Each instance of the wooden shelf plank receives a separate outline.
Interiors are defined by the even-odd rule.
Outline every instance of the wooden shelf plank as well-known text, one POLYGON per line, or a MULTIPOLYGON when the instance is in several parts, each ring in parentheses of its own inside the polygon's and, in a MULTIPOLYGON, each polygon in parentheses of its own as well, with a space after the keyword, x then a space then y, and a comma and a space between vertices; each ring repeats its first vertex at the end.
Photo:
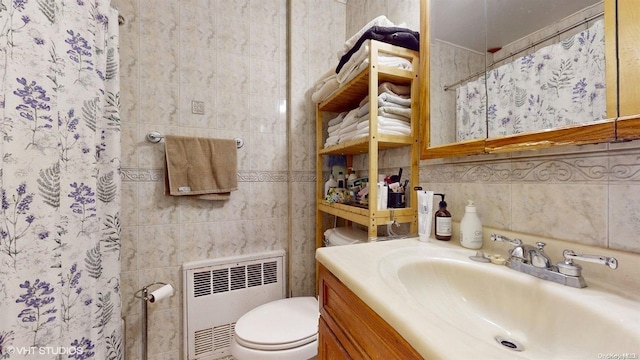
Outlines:
POLYGON ((617 119, 616 124, 616 132, 618 140, 629 140, 640 139, 640 115, 635 115, 617 119))

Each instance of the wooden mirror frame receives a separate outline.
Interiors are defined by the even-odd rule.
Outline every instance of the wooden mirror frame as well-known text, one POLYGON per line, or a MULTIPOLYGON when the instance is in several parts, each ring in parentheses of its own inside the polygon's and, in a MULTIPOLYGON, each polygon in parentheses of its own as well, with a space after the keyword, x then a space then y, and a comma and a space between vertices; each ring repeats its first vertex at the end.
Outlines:
POLYGON ((640 88, 636 85, 640 79, 640 46, 636 37, 639 29, 638 20, 640 16, 640 4, 635 4, 633 0, 604 0, 604 5, 606 61, 607 119, 595 122, 492 138, 465 141, 430 147, 430 97, 429 93, 430 69, 430 37, 429 14, 430 0, 421 0, 420 9, 420 31, 421 35, 420 52, 420 111, 421 147, 420 160, 463 156, 468 155, 542 149, 556 146, 579 145, 635 139, 640 138, 640 97, 640 88))

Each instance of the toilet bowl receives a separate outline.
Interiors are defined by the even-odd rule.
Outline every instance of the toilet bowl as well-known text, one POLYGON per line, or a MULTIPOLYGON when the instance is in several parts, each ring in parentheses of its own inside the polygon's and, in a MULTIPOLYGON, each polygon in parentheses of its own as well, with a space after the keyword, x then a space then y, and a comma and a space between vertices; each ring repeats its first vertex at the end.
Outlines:
MULTIPOLYGON (((259 306, 243 315, 236 323, 233 337, 231 341, 231 353, 236 360, 303 360, 316 358, 318 350, 318 328, 319 308, 317 299, 313 297, 295 297, 273 301, 259 306)), ((343 245, 362 242, 367 240, 367 232, 350 228, 335 228, 325 231, 325 246, 343 245)))
POLYGON ((234 336, 231 343, 231 352, 235 359, 240 360, 301 360, 314 358, 317 354, 318 346, 318 323, 319 311, 318 302, 315 297, 296 297, 278 300, 259 306, 245 314, 236 322, 234 336))

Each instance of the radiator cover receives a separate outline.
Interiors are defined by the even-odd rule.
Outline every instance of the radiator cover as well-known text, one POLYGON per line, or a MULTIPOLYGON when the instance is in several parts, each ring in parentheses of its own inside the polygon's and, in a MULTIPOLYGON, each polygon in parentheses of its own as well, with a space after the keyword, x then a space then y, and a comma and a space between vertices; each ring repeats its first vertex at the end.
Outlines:
POLYGON ((245 313, 258 306, 285 297, 284 264, 285 251, 274 251, 264 253, 213 259, 187 263, 183 264, 184 328, 185 359, 191 360, 200 359, 213 359, 229 355, 231 342, 236 321, 245 313))

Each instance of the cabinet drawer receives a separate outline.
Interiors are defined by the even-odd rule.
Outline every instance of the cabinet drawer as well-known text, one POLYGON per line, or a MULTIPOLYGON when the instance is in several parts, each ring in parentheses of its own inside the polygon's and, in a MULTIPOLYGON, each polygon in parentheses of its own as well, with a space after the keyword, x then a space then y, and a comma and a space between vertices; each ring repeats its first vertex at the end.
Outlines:
POLYGON ((345 350, 352 358, 379 359, 419 359, 423 358, 397 332, 323 266, 319 266, 321 316, 327 325, 345 350))

